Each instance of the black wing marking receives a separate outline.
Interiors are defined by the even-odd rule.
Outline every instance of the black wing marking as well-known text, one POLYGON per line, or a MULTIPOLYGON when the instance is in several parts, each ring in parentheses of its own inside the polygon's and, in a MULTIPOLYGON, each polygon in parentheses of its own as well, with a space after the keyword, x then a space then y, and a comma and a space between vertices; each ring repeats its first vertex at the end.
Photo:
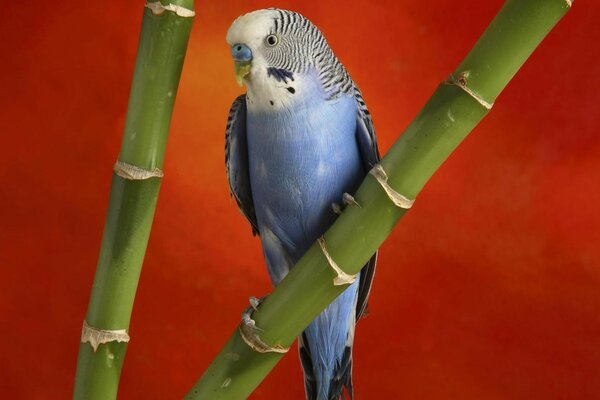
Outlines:
POLYGON ((363 164, 366 174, 376 164, 380 161, 380 156, 377 144, 374 127, 368 110, 362 96, 361 92, 355 87, 355 99, 357 103, 358 112, 357 113, 357 123, 356 138, 360 153, 362 157, 363 164))
POLYGON ((298 337, 298 347, 300 359, 304 375, 305 390, 306 398, 308 400, 316 400, 317 392, 317 385, 313 367, 312 360, 310 353, 309 343, 304 332, 298 337))
POLYGON ((356 319, 357 323, 361 317, 365 315, 365 311, 367 311, 368 305, 368 297, 369 297, 376 269, 377 257, 377 251, 371 258, 361 271, 359 283, 357 303, 356 314, 356 319))
MULTIPOLYGON (((355 99, 357 103, 357 120, 356 139, 362 159, 366 175, 375 164, 380 161, 380 156, 377 144, 374 127, 368 110, 359 89, 355 87, 355 99)), ((363 315, 367 307, 367 303, 376 269, 377 253, 375 253, 361 271, 356 312, 356 322, 363 315)))
POLYGON ((253 234, 258 234, 257 218, 255 212, 252 196, 250 183, 246 125, 246 95, 241 95, 235 99, 231 107, 227 123, 225 139, 225 161, 227 174, 231 195, 234 197, 239 208, 251 225, 253 234))

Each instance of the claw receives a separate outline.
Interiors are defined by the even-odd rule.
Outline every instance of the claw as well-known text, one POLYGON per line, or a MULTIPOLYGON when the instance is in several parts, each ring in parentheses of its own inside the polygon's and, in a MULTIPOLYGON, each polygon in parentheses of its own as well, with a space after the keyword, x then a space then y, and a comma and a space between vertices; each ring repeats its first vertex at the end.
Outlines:
POLYGON ((289 347, 285 347, 279 344, 273 345, 269 345, 261 340, 258 333, 264 331, 264 330, 256 326, 256 322, 252 319, 252 315, 262 301, 263 300, 252 296, 249 299, 250 305, 242 314, 242 320, 239 329, 240 336, 248 346, 253 350, 260 353, 274 352, 277 353, 285 353, 289 351, 289 347))
POLYGON ((255 322, 251 317, 254 311, 257 311, 259 306, 264 300, 266 296, 259 298, 250 295, 249 300, 250 305, 242 314, 242 321, 249 329, 257 331, 262 331, 264 330, 256 326, 255 322))
MULTIPOLYGON (((251 317, 253 313, 256 309, 251 300, 251 306, 246 309, 242 314, 242 321, 243 323, 249 330, 254 331, 262 331, 262 329, 256 326, 255 322, 251 317)), ((257 300, 259 299, 254 298, 255 299, 257 300)), ((253 299, 253 298, 252 296, 251 299, 253 299)))
POLYGON ((354 205, 360 208, 361 208, 360 204, 357 202, 356 201, 353 196, 347 193, 344 193, 343 196, 343 203, 346 205, 354 205))
POLYGON ((332 203, 331 205, 333 212, 339 215, 341 214, 343 210, 342 209, 339 204, 335 203, 332 203))
POLYGON ((263 299, 264 298, 258 298, 254 296, 250 296, 249 298, 249 302, 251 307, 254 311, 257 311, 258 308, 261 303, 262 303, 263 299))

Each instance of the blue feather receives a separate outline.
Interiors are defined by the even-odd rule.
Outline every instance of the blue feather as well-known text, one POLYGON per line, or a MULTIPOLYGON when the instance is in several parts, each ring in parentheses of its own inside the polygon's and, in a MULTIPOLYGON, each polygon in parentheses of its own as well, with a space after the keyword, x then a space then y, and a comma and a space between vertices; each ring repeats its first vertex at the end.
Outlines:
MULTIPOLYGON (((340 203, 344 192, 354 193, 365 174, 356 138, 357 104, 353 96, 344 95, 332 100, 326 100, 326 94, 317 85, 309 87, 302 86, 304 101, 299 100, 293 112, 248 111, 247 126, 250 184, 264 252, 272 282, 277 285, 290 269, 316 240, 333 222, 336 216, 331 207, 332 202, 340 203)), ((313 368, 317 384, 319 399, 327 399, 331 380, 335 373, 336 364, 340 364, 348 341, 349 330, 354 328, 358 280, 312 322, 305 332, 311 354, 313 368)))
MULTIPOLYGON (((298 13, 274 9, 254 12, 237 19, 228 32, 228 42, 236 52, 248 45, 255 57, 250 75, 244 79, 249 95, 239 97, 232 106, 226 132, 226 163, 231 192, 243 213, 260 236, 269 274, 274 285, 279 284, 293 266, 335 220, 332 203, 341 203, 344 193, 354 194, 370 168, 380 160, 370 115, 361 94, 316 27, 298 13), (273 44, 267 39, 277 34, 273 44), (300 26, 304 29, 291 29, 300 26)), ((376 253, 360 272, 360 279, 351 285, 309 325, 299 338, 299 348, 305 379, 306 394, 309 400, 338 400, 344 388, 352 398, 352 344, 356 321, 364 312, 375 270, 376 253)))

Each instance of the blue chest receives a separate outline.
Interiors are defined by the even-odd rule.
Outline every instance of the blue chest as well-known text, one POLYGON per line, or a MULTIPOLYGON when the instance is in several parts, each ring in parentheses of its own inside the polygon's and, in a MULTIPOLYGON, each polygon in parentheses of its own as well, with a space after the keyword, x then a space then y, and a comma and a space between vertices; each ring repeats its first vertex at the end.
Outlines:
POLYGON ((248 112, 247 121, 247 132, 251 188, 259 227, 267 227, 278 237, 293 259, 298 259, 335 219, 330 204, 334 202, 340 203, 344 192, 354 193, 364 175, 355 135, 356 127, 356 102, 351 96, 343 96, 334 100, 327 101, 316 95, 314 101, 300 100, 295 106, 278 111, 248 112))

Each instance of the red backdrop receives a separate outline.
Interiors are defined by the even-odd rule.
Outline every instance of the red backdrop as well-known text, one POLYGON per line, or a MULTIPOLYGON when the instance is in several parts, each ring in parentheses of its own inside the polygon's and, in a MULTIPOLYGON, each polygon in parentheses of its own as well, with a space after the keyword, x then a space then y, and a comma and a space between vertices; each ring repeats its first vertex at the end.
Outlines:
MULTIPOLYGON (((431 180, 412 209, 383 246, 368 318, 360 322, 355 349, 355 385, 358 398, 447 399, 599 399, 600 357, 600 149, 598 109, 600 103, 598 3, 578 1, 499 98, 492 112, 431 180)), ((272 5, 299 10, 317 24, 361 88, 371 110, 384 154, 438 85, 454 69, 501 6, 502 0, 370 1, 320 1, 200 1, 175 109, 165 163, 166 173, 132 319, 131 338, 121 382, 120 398, 170 399, 183 397, 235 328, 249 295, 265 295, 270 289, 258 242, 229 197, 223 162, 224 127, 230 102, 239 94, 224 36, 230 23, 238 14, 272 5)), ((61 399, 71 396, 80 331, 92 283, 107 204, 112 165, 118 152, 144 2, 63 2, 4 2, 0 19, 0 90, 0 128, 3 154, 0 158, 0 334, 2 338, 1 393, 2 398, 61 399)), ((303 398, 302 377, 295 353, 286 357, 251 397, 255 399, 303 398)))

